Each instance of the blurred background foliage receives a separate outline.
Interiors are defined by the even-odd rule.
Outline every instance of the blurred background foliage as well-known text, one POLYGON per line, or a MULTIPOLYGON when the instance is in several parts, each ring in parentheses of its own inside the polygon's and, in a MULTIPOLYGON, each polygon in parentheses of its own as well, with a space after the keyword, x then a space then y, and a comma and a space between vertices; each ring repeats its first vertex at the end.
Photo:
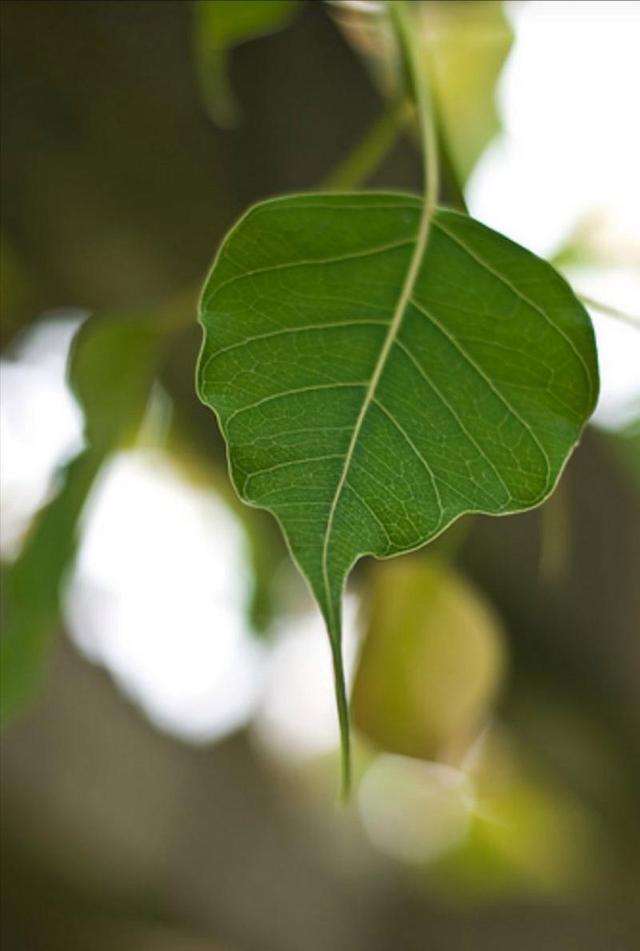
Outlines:
MULTIPOLYGON (((636 387, 615 422, 589 430, 567 469, 560 491, 540 510, 508 519, 465 518, 428 549, 408 558, 358 566, 346 607, 357 751, 355 800, 346 811, 335 810, 336 740, 329 658, 321 626, 271 519, 234 499, 214 419, 195 399, 193 381, 199 338, 194 315, 199 287, 224 232, 253 200, 329 180, 418 189, 420 172, 409 107, 399 99, 398 66, 381 4, 219 0, 184 2, 5 0, 2 11, 2 476, 2 781, 3 891, 2 940, 10 951, 74 949, 278 951, 430 949, 632 949, 640 927, 636 897, 640 860, 640 651, 639 395, 636 387)), ((414 3, 437 97, 444 200, 462 204, 461 182, 475 183, 501 122, 496 88, 511 50, 526 43, 527 18, 493 0, 414 3)), ((638 238, 615 229, 598 209, 578 220, 549 251, 558 266, 607 298, 638 264, 638 238)), ((585 4, 545 4, 559 16, 585 17, 585 4)), ((614 340, 597 324, 602 358, 614 340)), ((603 22, 623 15, 610 3, 603 22)), ((626 336, 621 349, 638 357, 626 336)))

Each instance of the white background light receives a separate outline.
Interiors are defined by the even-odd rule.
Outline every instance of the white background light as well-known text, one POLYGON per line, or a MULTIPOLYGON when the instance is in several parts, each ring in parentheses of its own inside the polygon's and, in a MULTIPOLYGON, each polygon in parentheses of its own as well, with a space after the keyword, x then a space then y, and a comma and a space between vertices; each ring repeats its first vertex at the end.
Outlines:
MULTIPOLYGON (((338 748, 339 738, 331 656, 323 620, 314 605, 309 612, 286 621, 278 631, 268 659, 264 688, 255 722, 255 733, 259 742, 267 748, 279 754, 296 759, 304 759, 326 753, 338 748)), ((351 684, 358 644, 356 619, 357 611, 357 599, 348 593, 343 603, 343 650, 346 681, 351 684)))
MULTIPOLYGON (((468 197, 472 215, 542 256, 552 255, 581 223, 598 215, 602 232, 613 232, 628 263, 623 267, 584 270, 568 274, 575 288, 634 314, 640 313, 640 239, 640 124, 637 119, 640 82, 640 3, 609 0, 533 0, 508 5, 516 29, 516 42, 500 82, 499 101, 505 133, 484 154, 469 184, 468 197)), ((594 421, 611 426, 623 425, 637 412, 640 395, 640 332, 614 326, 614 320, 594 315, 600 351, 601 397, 594 421)))
POLYGON ((212 493, 188 485, 168 458, 150 450, 118 455, 103 472, 86 513, 84 533, 77 568, 67 596, 67 625, 75 641, 89 656, 108 667, 124 690, 139 702, 153 721, 171 732, 190 740, 212 740, 243 724, 250 717, 259 684, 262 652, 246 623, 249 588, 244 533, 237 520, 212 493))
POLYGON ((54 487, 56 468, 76 454, 82 446, 83 419, 76 402, 65 384, 65 370, 68 350, 72 338, 85 315, 70 310, 56 316, 45 317, 33 326, 28 335, 11 349, 9 356, 0 360, 0 441, 2 448, 2 465, 0 469, 0 504, 2 512, 2 558, 10 558, 16 555, 25 531, 34 513, 49 497, 54 487))
POLYGON ((358 805, 363 824, 371 839, 380 850, 398 859, 424 865, 461 844, 469 830, 475 806, 475 793, 471 779, 463 771, 441 764, 416 760, 398 756, 383 755, 377 757, 366 772, 358 790, 358 805))

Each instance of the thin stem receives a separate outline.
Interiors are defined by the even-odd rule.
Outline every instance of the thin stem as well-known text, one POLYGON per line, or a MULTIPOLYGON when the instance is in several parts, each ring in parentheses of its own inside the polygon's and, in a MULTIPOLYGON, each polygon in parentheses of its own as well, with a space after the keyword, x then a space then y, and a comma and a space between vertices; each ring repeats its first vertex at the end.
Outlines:
MULTIPOLYGON (((344 160, 320 183, 320 188, 328 190, 346 190, 361 185, 373 174, 395 143, 400 133, 411 119, 414 111, 412 105, 403 98, 391 103, 344 160)), ((429 117, 433 124, 433 134, 429 136, 429 141, 437 145, 437 164, 440 170, 441 184, 449 204, 468 215, 463 188, 457 174, 447 140, 445 125, 432 84, 425 84, 425 77, 418 77, 418 84, 411 77, 411 69, 409 65, 409 53, 405 43, 399 40, 411 89, 417 91, 416 86, 420 86, 427 102, 422 102, 422 115, 427 104, 429 117), (428 86, 432 87, 429 94, 428 86)))
POLYGON ((336 642, 331 638, 331 647, 337 702, 339 727, 341 738, 341 774, 340 801, 345 804, 349 799, 351 787, 351 732, 349 702, 347 696, 346 683, 343 663, 341 642, 336 642))
POLYGON ((433 178, 435 193, 434 208, 442 188, 446 191, 448 199, 455 208, 468 215, 463 188, 459 181, 449 146, 444 118, 438 102, 437 87, 431 72, 426 43, 422 53, 414 39, 415 33, 408 9, 411 5, 405 0, 392 0, 391 9, 405 22, 398 25, 405 35, 399 40, 407 75, 418 109, 423 159, 425 163, 425 176, 428 184, 429 177, 433 178))
POLYGON ((330 576, 330 555, 334 523, 342 491, 346 483, 350 465, 367 412, 372 402, 389 353, 396 338, 424 258, 438 195, 437 147, 426 82, 420 73, 419 62, 413 43, 412 27, 403 1, 396 0, 390 4, 392 20, 401 50, 409 84, 413 89, 419 119, 425 174, 424 200, 413 251, 406 276, 377 362, 356 420, 340 477, 333 497, 325 531, 322 558, 322 569, 324 585, 323 609, 332 647, 342 751, 342 799, 348 798, 350 787, 350 735, 349 712, 341 651, 340 605, 335 603, 330 576))
POLYGON ((583 304, 606 315, 622 321, 634 328, 640 330, 640 315, 635 315, 621 310, 606 303, 601 302, 581 293, 576 292, 576 296, 580 299, 583 304))
POLYGON ((327 177, 321 184, 321 188, 329 190, 347 190, 363 183, 370 177, 383 160, 396 141, 398 134, 411 116, 412 110, 410 105, 405 99, 392 104, 387 108, 352 151, 327 177))
POLYGON ((394 26, 400 49, 407 80, 417 107, 424 175, 424 196, 428 217, 435 209, 439 193, 438 149, 434 116, 432 105, 427 72, 420 60, 420 56, 415 44, 414 31, 406 0, 390 0, 389 5, 392 22, 394 26))

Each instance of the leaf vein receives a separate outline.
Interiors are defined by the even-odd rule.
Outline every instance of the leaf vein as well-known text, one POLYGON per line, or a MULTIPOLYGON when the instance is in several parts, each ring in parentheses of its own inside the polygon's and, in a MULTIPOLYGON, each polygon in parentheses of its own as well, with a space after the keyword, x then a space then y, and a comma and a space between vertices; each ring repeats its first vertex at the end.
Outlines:
POLYGON ((416 368, 420 375, 433 391, 447 409, 461 430, 480 455, 487 462, 505 491, 507 496, 507 502, 511 497, 511 492, 505 482, 496 466, 485 451, 469 431, 464 424, 461 417, 424 370, 421 365, 401 339, 397 338, 395 342, 399 349, 403 352, 416 368))
POLYGON ((271 394, 256 401, 234 410, 225 420, 226 429, 236 417, 244 413, 276 400, 304 393, 313 392, 323 390, 336 390, 342 388, 368 387, 368 383, 365 381, 359 382, 332 383, 319 384, 290 389, 275 394, 271 394))
POLYGON ((550 461, 547 453, 530 424, 524 419, 495 385, 491 379, 480 366, 461 345, 455 336, 448 331, 433 315, 414 299, 410 302, 421 313, 445 336, 460 354, 499 399, 508 411, 520 424, 527 432, 541 454, 545 464, 546 474, 546 483, 548 488, 550 478, 550 461))
POLYGON ((473 259, 508 288, 524 303, 538 313, 555 332, 564 339, 574 354, 581 366, 588 384, 591 401, 593 399, 594 389, 594 382, 590 371, 582 355, 567 333, 536 303, 516 286, 512 281, 491 265, 481 256, 476 253, 467 243, 445 226, 438 220, 434 220, 435 226, 461 248, 473 259))
POLYGON ((357 326, 388 326, 388 321, 371 319, 340 321, 324 324, 311 324, 288 328, 281 328, 277 330, 255 335, 220 349, 209 355, 201 368, 201 376, 204 378, 209 367, 214 360, 227 353, 259 341, 308 332, 313 332, 357 326))
POLYGON ((248 474, 244 481, 242 489, 242 494, 244 495, 249 482, 256 477, 282 469, 323 461, 342 458, 341 454, 337 453, 326 454, 313 457, 309 457, 282 462, 269 467, 254 471, 248 474))
POLYGON ((435 473, 426 459, 420 451, 404 428, 400 423, 392 412, 378 399, 374 397, 372 401, 384 414, 401 434, 429 475, 439 510, 439 519, 436 526, 433 530, 435 531, 442 523, 444 515, 444 511, 435 473))
POLYGON ((319 259, 306 259, 275 264, 251 270, 246 270, 239 274, 233 276, 215 286, 211 295, 205 299, 204 304, 208 306, 221 290, 238 281, 258 275, 308 266, 322 266, 350 261, 358 260, 395 250, 413 244, 414 238, 388 243, 372 248, 319 259))

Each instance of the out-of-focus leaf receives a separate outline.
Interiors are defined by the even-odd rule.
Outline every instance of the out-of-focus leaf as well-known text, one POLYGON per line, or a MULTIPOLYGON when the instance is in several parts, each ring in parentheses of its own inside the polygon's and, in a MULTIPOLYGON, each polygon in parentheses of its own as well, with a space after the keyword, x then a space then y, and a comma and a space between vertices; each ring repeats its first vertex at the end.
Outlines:
POLYGON ((98 452, 87 450, 67 465, 61 474, 62 486, 59 492, 40 513, 17 560, 5 568, 2 597, 2 635, 0 639, 0 718, 5 721, 28 700, 37 683, 43 658, 58 621, 60 589, 74 558, 77 544, 76 526, 102 459, 98 452))
MULTIPOLYGON (((484 149, 499 129, 499 119, 495 102, 496 84, 513 42, 513 34, 500 0, 476 0, 472 2, 453 2, 449 0, 416 0, 412 4, 426 71, 425 80, 432 86, 438 113, 440 134, 444 138, 445 154, 450 160, 460 183, 464 183, 484 149)), ((383 3, 375 7, 353 5, 342 7, 337 3, 332 9, 346 37, 367 64, 373 79, 384 95, 395 101, 402 94, 403 76, 396 42, 383 3)))
POLYGON ((285 27, 292 18, 299 5, 299 0, 196 0, 195 5, 194 39, 196 64, 203 96, 211 118, 220 126, 232 126, 237 121, 238 109, 228 78, 228 63, 231 50, 244 42, 267 35, 285 27))
POLYGON ((493 782, 485 797, 482 785, 478 786, 478 804, 466 838, 459 849, 444 857, 434 870, 432 882, 441 890, 454 896, 490 901, 527 896, 545 896, 549 898, 571 895, 585 889, 594 890, 596 870, 605 867, 610 855, 603 842, 597 817, 564 788, 544 785, 536 776, 514 775, 508 783, 493 782))
POLYGON ((113 319, 91 318, 82 326, 73 345, 70 360, 70 382, 85 412, 85 427, 88 447, 67 466, 61 475, 62 488, 36 518, 20 555, 7 569, 3 589, 3 630, 0 642, 0 713, 4 721, 28 700, 37 683, 50 639, 59 622, 60 592, 76 554, 78 521, 96 475, 108 455, 133 433, 141 422, 157 367, 163 335, 155 323, 147 319, 113 319))
POLYGON ((84 411, 87 440, 92 448, 103 450, 111 449, 130 434, 136 431, 146 407, 151 384, 157 369, 161 347, 165 339, 164 328, 158 321, 146 318, 97 318, 87 321, 80 329, 72 346, 69 373, 70 384, 84 411))
POLYGON ((345 744, 346 706, 341 675, 341 598, 346 577, 361 554, 385 557, 415 548, 434 538, 463 513, 505 514, 533 507, 551 493, 597 399, 598 379, 593 333, 587 313, 566 284, 545 262, 468 217, 440 209, 431 218, 419 199, 404 194, 359 193, 349 195, 309 194, 272 200, 257 205, 229 232, 204 288, 200 316, 205 335, 197 374, 200 399, 217 412, 229 450, 232 478, 241 498, 276 515, 299 567, 307 578, 325 618, 333 651, 345 744))
POLYGON ((601 820, 565 787, 547 784, 518 754, 508 734, 502 729, 486 734, 470 771, 393 755, 377 756, 365 774, 357 795, 364 826, 375 845, 387 854, 415 866, 431 889, 454 898, 493 901, 510 897, 570 895, 583 888, 593 889, 596 877, 610 858, 608 846, 602 838, 601 820))
POLYGON ((503 645, 501 625, 491 608, 470 584, 444 564, 433 559, 413 558, 378 566, 372 574, 367 627, 352 696, 353 722, 370 740, 387 751, 435 761, 464 750, 485 718, 499 686, 503 669, 503 645))
POLYGON ((384 96, 396 102, 403 91, 397 44, 386 5, 382 3, 372 5, 334 2, 328 8, 335 21, 349 43, 362 59, 374 83, 384 96))
POLYGON ((551 263, 560 270, 582 267, 605 269, 614 268, 630 268, 636 271, 640 268, 640 242, 636 237, 620 228, 610 216, 600 211, 594 211, 581 219, 550 259, 551 263))
POLYGON ((429 62, 435 97, 441 117, 442 132, 446 138, 454 166, 462 183, 466 180, 483 151, 501 127, 495 101, 496 84, 513 42, 513 33, 499 0, 476 0, 476 2, 429 2, 420 4, 422 35, 425 46, 425 58, 429 62))

